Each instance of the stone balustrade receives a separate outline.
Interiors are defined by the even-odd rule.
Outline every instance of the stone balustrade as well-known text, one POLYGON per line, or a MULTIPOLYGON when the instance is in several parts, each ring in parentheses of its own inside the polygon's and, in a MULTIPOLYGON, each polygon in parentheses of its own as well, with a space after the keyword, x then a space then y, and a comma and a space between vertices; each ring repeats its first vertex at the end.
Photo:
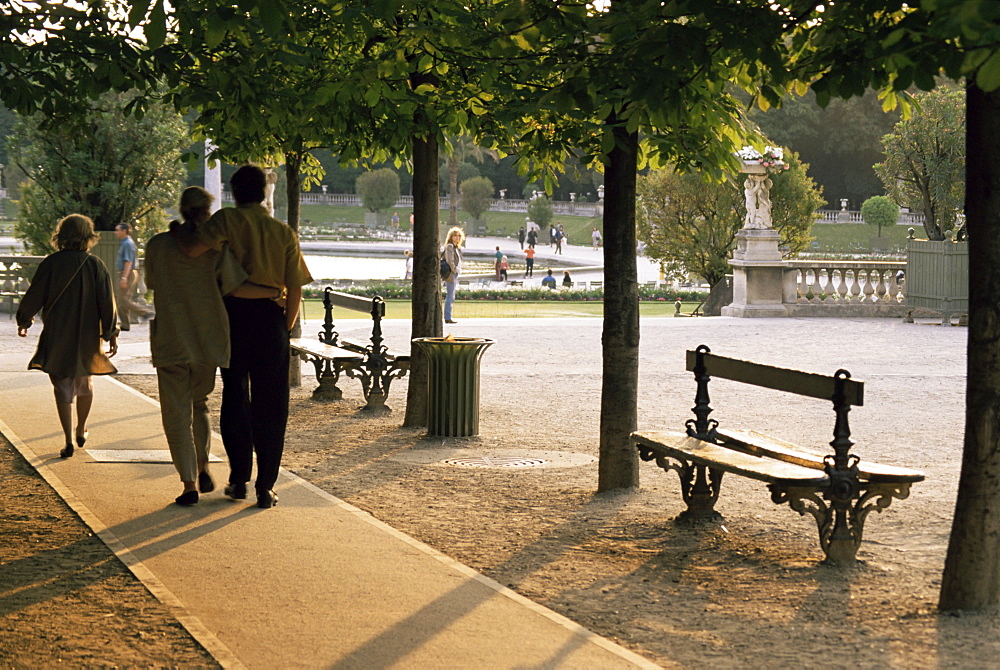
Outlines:
MULTIPOLYGON (((30 278, 34 273, 33 267, 41 262, 46 257, 42 256, 16 255, 0 255, 0 309, 8 313, 15 311, 21 297, 27 290, 30 284, 30 278)), ((142 270, 144 261, 141 257, 138 262, 139 270, 139 280, 137 286, 137 292, 140 298, 146 293, 145 274, 142 270)))
POLYGON ((905 281, 897 282, 897 272, 906 269, 906 261, 843 261, 793 260, 787 262, 784 272, 784 304, 790 315, 803 316, 900 316, 906 314, 905 281))

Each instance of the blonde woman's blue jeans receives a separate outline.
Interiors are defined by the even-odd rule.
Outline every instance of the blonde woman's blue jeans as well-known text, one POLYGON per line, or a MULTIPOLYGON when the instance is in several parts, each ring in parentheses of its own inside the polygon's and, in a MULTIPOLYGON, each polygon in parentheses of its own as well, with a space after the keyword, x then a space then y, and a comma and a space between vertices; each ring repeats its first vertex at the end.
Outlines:
POLYGON ((452 306, 455 299, 455 295, 457 282, 457 278, 455 281, 445 281, 446 295, 444 307, 444 319, 448 321, 452 320, 452 306))

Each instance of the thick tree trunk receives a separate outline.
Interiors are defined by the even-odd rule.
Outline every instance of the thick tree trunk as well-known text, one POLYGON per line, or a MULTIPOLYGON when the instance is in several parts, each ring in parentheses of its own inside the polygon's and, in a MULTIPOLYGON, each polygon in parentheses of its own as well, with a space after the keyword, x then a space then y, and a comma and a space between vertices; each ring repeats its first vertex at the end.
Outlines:
POLYGON ((638 487, 638 455, 629 442, 630 435, 637 427, 637 409, 639 325, 635 214, 638 135, 616 125, 613 131, 617 142, 605 171, 604 242, 604 317, 602 341, 603 354, 598 491, 638 487))
MULTIPOLYGON (((414 244, 414 257, 412 287, 412 312, 411 337, 441 337, 443 329, 439 268, 439 228, 438 224, 439 162, 437 141, 433 136, 426 139, 414 138, 413 148, 414 244)), ((404 426, 427 426, 427 395, 428 391, 427 362, 420 348, 411 345, 411 361, 404 426)))
POLYGON ((1000 300, 1000 166, 995 159, 1000 153, 1000 91, 985 93, 973 85, 967 88, 966 189, 966 211, 969 247, 969 313, 965 439, 957 502, 942 582, 939 606, 942 611, 995 609, 1000 603, 1000 300))
MULTIPOLYGON (((288 225, 298 233, 300 222, 300 202, 301 180, 300 170, 303 158, 301 154, 289 151, 285 155, 286 177, 287 214, 288 225)), ((293 355, 290 362, 289 371, 289 380, 292 387, 300 387, 302 382, 301 361, 293 355)), ((304 314, 300 311, 299 317, 290 334, 292 338, 301 337, 302 329, 301 324, 304 314)))
POLYGON ((458 186, 459 164, 457 156, 453 155, 447 161, 449 176, 449 223, 450 227, 454 227, 458 225, 458 186))

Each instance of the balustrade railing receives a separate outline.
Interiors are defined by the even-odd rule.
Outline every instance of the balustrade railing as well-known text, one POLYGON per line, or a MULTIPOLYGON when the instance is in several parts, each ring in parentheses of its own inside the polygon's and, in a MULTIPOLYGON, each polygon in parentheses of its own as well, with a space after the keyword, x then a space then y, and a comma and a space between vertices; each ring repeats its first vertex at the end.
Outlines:
POLYGON ((789 262, 787 271, 795 273, 796 299, 797 304, 870 304, 881 303, 896 304, 905 303, 905 280, 901 282, 898 278, 900 271, 905 271, 906 261, 814 261, 794 260, 789 262))
MULTIPOLYGON (((304 193, 300 195, 300 205, 362 206, 360 195, 354 194, 338 194, 304 193)), ((553 213, 558 216, 585 216, 592 217, 599 216, 602 211, 600 203, 566 201, 551 201, 553 213)), ((491 203, 490 211, 507 212, 527 212, 529 200, 507 199, 494 199, 491 203)), ((409 195, 401 195, 393 207, 397 209, 413 210, 413 197, 409 195)), ((446 210, 450 208, 450 198, 442 195, 439 199, 439 209, 446 210)), ((227 204, 233 204, 232 192, 224 191, 222 195, 222 201, 227 204)))
MULTIPOLYGON (((16 308, 21 296, 27 291, 34 273, 32 267, 39 264, 45 257, 41 256, 17 255, 0 255, 0 304, 6 312, 12 313, 16 308)), ((141 301, 147 289, 145 284, 144 259, 140 258, 138 262, 139 277, 136 290, 141 301)))

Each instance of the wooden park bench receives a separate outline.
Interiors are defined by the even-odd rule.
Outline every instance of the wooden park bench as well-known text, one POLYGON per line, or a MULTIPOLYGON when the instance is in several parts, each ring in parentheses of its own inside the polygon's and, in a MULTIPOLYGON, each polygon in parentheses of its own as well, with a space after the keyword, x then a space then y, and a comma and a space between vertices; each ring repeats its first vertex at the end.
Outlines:
POLYGON ((673 470, 680 476, 682 497, 688 507, 678 519, 722 519, 714 507, 719 495, 724 473, 731 473, 766 483, 776 504, 788 503, 795 512, 813 515, 818 527, 820 543, 830 563, 853 563, 862 540, 865 519, 872 510, 880 512, 891 504, 893 498, 905 499, 912 483, 925 479, 921 471, 863 461, 852 453, 848 417, 851 406, 862 406, 864 383, 850 378, 848 371, 838 370, 832 377, 712 355, 708 347, 703 345, 687 353, 686 369, 694 373, 697 385, 693 418, 685 422, 686 432, 634 432, 631 439, 643 461, 654 460, 665 471, 673 470), (712 376, 832 402, 835 414, 833 454, 823 455, 753 431, 722 430, 715 419, 710 419, 708 384, 712 376))
POLYGON ((366 402, 364 411, 389 412, 386 402, 392 380, 403 377, 409 369, 410 354, 390 352, 383 343, 381 321, 385 314, 385 302, 380 296, 368 298, 337 292, 328 286, 324 291, 324 325, 316 340, 305 338, 293 338, 290 342, 291 351, 302 359, 313 363, 319 385, 313 392, 313 398, 323 400, 340 400, 343 392, 337 385, 342 373, 360 380, 366 402), (373 323, 372 334, 369 342, 357 342, 343 338, 334 330, 333 305, 350 310, 370 313, 373 323))

